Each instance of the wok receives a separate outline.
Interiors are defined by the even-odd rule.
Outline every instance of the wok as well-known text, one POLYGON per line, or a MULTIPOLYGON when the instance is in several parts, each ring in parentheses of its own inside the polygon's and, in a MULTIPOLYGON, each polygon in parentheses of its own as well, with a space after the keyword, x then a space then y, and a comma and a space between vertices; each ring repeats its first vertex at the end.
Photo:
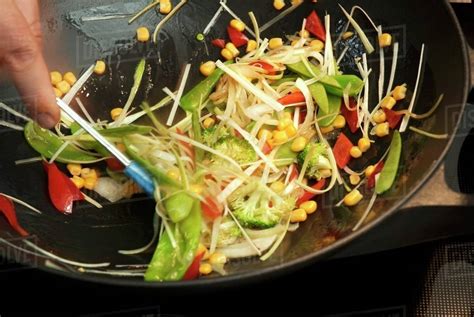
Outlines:
MULTIPOLYGON (((421 45, 426 43, 426 61, 416 108, 417 114, 427 111, 439 94, 444 93, 443 103, 434 116, 418 124, 420 128, 440 133, 449 133, 450 138, 446 140, 433 140, 410 133, 404 135, 403 157, 396 185, 375 205, 373 219, 354 234, 349 230, 334 230, 343 222, 354 223, 357 219, 332 208, 334 196, 320 198, 319 204, 323 207, 294 233, 289 233, 273 258, 264 262, 251 258, 234 261, 227 266, 229 275, 222 277, 213 276, 195 281, 170 283, 146 283, 140 279, 86 274, 81 273, 69 266, 51 267, 43 257, 33 256, 24 252, 4 252, 7 258, 58 274, 89 281, 142 287, 175 288, 215 285, 231 285, 237 281, 253 281, 285 272, 319 261, 363 235, 401 209, 405 202, 422 187, 442 160, 454 137, 470 86, 466 45, 456 19, 447 0, 406 0, 388 1, 364 0, 345 0, 340 3, 347 9, 358 4, 401 43, 396 83, 406 82, 412 90, 415 82, 421 45), (329 243, 323 241, 328 234, 337 236, 337 241, 329 243)), ((190 1, 165 26, 159 36, 159 45, 137 45, 133 40, 135 29, 140 25, 145 25, 152 29, 160 19, 154 10, 129 27, 126 17, 117 16, 131 13, 147 4, 147 0, 124 2, 120 1, 58 0, 54 1, 41 1, 47 63, 51 69, 78 73, 97 59, 106 57, 109 70, 108 75, 90 81, 81 97, 92 116, 98 118, 107 118, 109 110, 125 102, 131 85, 134 67, 140 57, 147 56, 149 65, 146 72, 147 87, 138 94, 137 101, 147 99, 152 103, 162 97, 161 88, 167 86, 174 89, 183 65, 188 62, 194 65, 189 87, 200 79, 196 65, 205 60, 218 58, 218 50, 207 44, 211 57, 206 56, 206 46, 195 39, 195 35, 202 31, 218 7, 218 1, 190 1)), ((76 205, 72 215, 65 216, 55 211, 48 200, 45 175, 41 164, 15 166, 14 161, 36 156, 25 142, 21 132, 1 129, 0 146, 3 153, 0 159, 0 191, 21 198, 43 211, 41 216, 18 206, 19 220, 32 235, 29 239, 46 249, 62 257, 83 262, 110 262, 117 264, 148 263, 153 251, 133 256, 124 256, 117 253, 118 249, 133 249, 148 244, 152 235, 153 202, 143 196, 112 204, 105 203, 102 211, 83 203, 76 205)), ((265 37, 279 36, 283 33, 290 34, 300 29, 302 20, 314 6, 320 14, 331 13, 332 28, 341 29, 343 16, 335 1, 319 0, 316 5, 308 1, 291 14, 264 33, 265 37)), ((229 0, 228 5, 247 22, 247 12, 252 9, 261 25, 277 14, 270 1, 229 0)), ((8 85, 2 85, 0 93, 0 100, 22 109, 14 89, 8 85)), ((224 37, 226 25, 230 18, 225 12, 210 32, 208 39, 224 37)), ((0 236, 14 244, 21 245, 3 219, 0 223, 0 236)), ((370 66, 378 74, 378 52, 369 57, 370 66)), ((357 18, 365 29, 369 29, 365 20, 357 13, 357 18)), ((386 68, 390 66, 392 53, 387 53, 386 68)), ((344 67, 350 72, 352 66, 348 64, 344 67)), ((370 85, 376 88, 376 78, 370 85)), ((360 210, 355 212, 355 217, 360 216, 360 210)))

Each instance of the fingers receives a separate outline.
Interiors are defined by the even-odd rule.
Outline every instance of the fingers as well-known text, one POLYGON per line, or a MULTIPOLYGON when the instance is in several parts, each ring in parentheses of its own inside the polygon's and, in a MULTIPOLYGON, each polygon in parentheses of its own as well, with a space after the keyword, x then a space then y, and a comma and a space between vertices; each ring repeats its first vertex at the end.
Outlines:
MULTIPOLYGON (((2 17, 0 20, 0 60, 3 66, 10 75, 31 115, 42 127, 51 128, 58 122, 60 114, 59 108, 56 106, 54 94, 50 84, 49 74, 38 42, 38 37, 33 34, 29 23, 12 0, 2 0, 8 4, 2 4, 2 17)), ((34 24, 35 19, 35 15, 38 11, 33 8, 31 11, 26 11, 29 20, 34 24)), ((22 5, 30 1, 22 0, 22 5)))
POLYGON ((30 27, 31 32, 37 41, 40 46, 42 46, 42 34, 39 5, 37 0, 13 0, 19 10, 25 18, 26 21, 30 27))

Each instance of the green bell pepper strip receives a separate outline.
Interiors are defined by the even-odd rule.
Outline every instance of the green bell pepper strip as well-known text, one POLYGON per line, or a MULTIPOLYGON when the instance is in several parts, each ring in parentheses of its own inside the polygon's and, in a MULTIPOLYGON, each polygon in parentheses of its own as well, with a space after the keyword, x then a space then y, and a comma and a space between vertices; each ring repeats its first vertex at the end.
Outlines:
POLYGON ((392 141, 390 147, 388 155, 383 168, 376 183, 375 190, 377 194, 381 194, 385 192, 391 188, 395 180, 399 168, 400 156, 401 158, 402 142, 400 133, 397 129, 393 135, 392 141))
POLYGON ((177 223, 185 219, 190 213, 194 203, 195 199, 187 194, 183 192, 179 192, 173 195, 172 195, 164 201, 164 205, 168 215, 173 222, 177 223))
POLYGON ((274 161, 275 159, 275 164, 277 167, 281 167, 290 165, 294 162, 296 158, 298 153, 293 152, 291 149, 292 142, 288 142, 286 143, 281 145, 275 154, 274 161))
MULTIPOLYGON (((24 133, 26 140, 33 149, 46 158, 50 158, 62 147, 65 142, 49 130, 43 129, 33 122, 30 122, 25 125, 24 133)), ((91 163, 97 161, 98 157, 91 155, 73 145, 69 145, 57 156, 56 161, 63 163, 91 163)))
POLYGON ((329 105, 328 96, 325 89, 324 85, 318 82, 313 84, 308 87, 314 100, 315 100, 321 110, 328 114, 329 111, 329 105))
POLYGON ((184 220, 176 224, 170 224, 170 229, 173 233, 176 244, 176 248, 173 247, 167 231, 164 232, 159 242, 145 275, 145 281, 177 281, 182 279, 185 273, 194 259, 200 242, 202 221, 201 209, 201 205, 199 201, 195 200, 190 213, 184 220))
POLYGON ((171 178, 167 176, 166 172, 156 167, 146 160, 141 157, 133 148, 133 146, 129 139, 126 136, 123 140, 128 154, 132 159, 138 163, 152 175, 160 185, 166 185, 178 188, 182 188, 182 185, 171 178))
POLYGON ((340 112, 342 100, 341 97, 329 94, 327 95, 328 99, 328 111, 326 112, 321 108, 319 108, 317 117, 323 119, 319 120, 318 119, 318 124, 323 127, 326 127, 332 124, 337 116, 340 112))

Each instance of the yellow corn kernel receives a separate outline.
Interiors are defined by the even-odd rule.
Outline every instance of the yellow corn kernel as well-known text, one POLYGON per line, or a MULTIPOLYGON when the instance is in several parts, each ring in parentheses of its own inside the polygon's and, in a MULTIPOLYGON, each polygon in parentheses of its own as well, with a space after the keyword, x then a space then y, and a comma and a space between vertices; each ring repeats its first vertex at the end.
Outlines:
POLYGON ((254 40, 249 40, 247 44, 246 52, 248 53, 256 50, 257 46, 257 42, 254 40))
POLYGON ((387 118, 385 112, 383 110, 379 109, 380 110, 377 110, 373 116, 372 120, 373 119, 375 123, 379 124, 385 122, 387 118))
POLYGON ((57 98, 61 98, 63 95, 63 94, 60 90, 55 87, 53 87, 53 89, 54 93, 57 98))
POLYGON ((280 10, 284 8, 286 4, 285 4, 284 0, 274 0, 273 2, 273 6, 276 10, 280 10))
POLYGON ((351 184, 355 186, 355 185, 359 184, 361 179, 359 175, 353 174, 355 175, 350 175, 349 179, 351 184))
POLYGON ((174 180, 179 180, 180 178, 180 172, 178 168, 174 168, 170 169, 167 173, 167 176, 174 180))
POLYGON ((227 261, 227 259, 225 255, 221 253, 216 252, 212 254, 211 253, 209 260, 210 263, 213 264, 225 264, 227 261))
POLYGON ((379 137, 384 137, 388 135, 389 135, 389 126, 388 122, 384 122, 384 123, 377 124, 375 128, 375 134, 379 137))
POLYGON ((303 209, 308 214, 312 214, 316 211, 318 206, 317 207, 317 202, 312 200, 310 200, 305 202, 301 204, 300 204, 299 208, 303 209))
POLYGON ((258 133, 258 139, 262 139, 265 138, 265 140, 269 141, 272 137, 272 132, 267 129, 260 129, 260 131, 258 133))
POLYGON ((121 152, 123 153, 126 152, 126 148, 124 144, 122 143, 118 143, 117 145, 116 143, 116 148, 121 152))
POLYGON ((363 197, 359 190, 355 189, 349 193, 344 197, 344 201, 343 201, 346 206, 354 206, 358 204, 363 198, 363 197))
POLYGON ((359 148, 358 146, 353 146, 350 151, 350 155, 354 158, 360 158, 362 156, 362 152, 359 148))
POLYGON ((381 105, 382 108, 391 109, 394 107, 397 101, 392 97, 391 96, 387 96, 382 100, 381 105))
POLYGON ((373 165, 369 165, 365 170, 365 175, 367 178, 371 176, 375 170, 375 166, 373 165))
POLYGON ((354 35, 354 33, 350 31, 343 33, 342 38, 344 40, 346 40, 350 38, 354 35))
POLYGON ((75 175, 71 178, 70 179, 78 189, 82 189, 83 188, 85 184, 85 180, 82 178, 78 176, 75 175))
POLYGON ((302 30, 304 31, 300 31, 298 34, 301 38, 305 38, 305 39, 310 37, 310 35, 308 31, 306 30, 302 30))
POLYGON ((339 129, 340 129, 344 128, 346 124, 346 120, 344 116, 340 115, 337 115, 333 123, 334 128, 339 129))
POLYGON ((215 120, 214 118, 210 117, 206 118, 203 122, 203 127, 206 129, 210 128, 214 126, 216 121, 215 120))
POLYGON ((293 210, 290 215, 290 220, 292 223, 296 223, 303 222, 307 220, 307 214, 305 210, 301 208, 298 209, 294 210, 293 210))
POLYGON ((161 0, 160 3, 160 13, 162 14, 166 14, 170 13, 172 9, 172 5, 170 1, 168 0, 161 0))
POLYGON ((204 187, 202 185, 196 184, 191 184, 189 188, 190 191, 198 195, 201 195, 204 191, 204 187))
POLYGON ((292 125, 293 121, 291 119, 287 118, 283 118, 279 120, 277 127, 277 129, 281 131, 285 130, 288 126, 292 125))
POLYGON ((320 52, 324 49, 325 43, 317 39, 310 42, 310 47, 314 50, 318 52, 320 52))
POLYGON ((291 0, 291 5, 293 6, 298 5, 304 2, 302 1, 304 0, 291 0))
POLYGON ((113 121, 114 119, 114 121, 118 119, 121 114, 123 110, 122 108, 115 108, 111 110, 110 115, 112 119, 113 121))
POLYGON ((221 50, 221 55, 227 60, 232 60, 234 58, 233 54, 229 49, 225 48, 221 50))
POLYGON ((103 75, 105 73, 106 69, 106 65, 104 61, 100 60, 98 60, 95 65, 94 72, 95 74, 99 75, 103 75))
POLYGON ((282 144, 287 142, 288 140, 289 139, 287 134, 286 131, 274 131, 273 134, 273 142, 276 144, 282 144))
POLYGON ((91 179, 95 179, 97 180, 99 176, 97 170, 89 168, 82 168, 80 174, 82 178, 86 179, 91 178, 91 179))
POLYGON ((85 188, 89 190, 93 190, 95 187, 97 182, 97 178, 89 177, 84 179, 84 188, 85 188))
POLYGON ((332 172, 331 169, 321 169, 320 168, 319 173, 322 179, 323 178, 328 178, 332 176, 332 172))
POLYGON ((387 33, 384 33, 379 36, 379 46, 382 48, 390 46, 392 42, 392 38, 391 34, 387 33))
POLYGON ((291 150, 294 152, 299 152, 303 151, 306 146, 308 142, 308 141, 305 137, 301 136, 294 139, 291 145, 291 150))
POLYGON ((71 175, 76 176, 77 176, 81 175, 82 167, 80 164, 74 164, 70 163, 72 164, 67 164, 67 169, 71 175))
POLYGON ((208 62, 201 64, 200 69, 201 74, 207 77, 208 76, 212 74, 215 70, 216 69, 216 65, 215 62, 211 61, 208 61, 208 62))
POLYGON ((293 121, 293 114, 291 112, 285 111, 282 116, 284 119, 288 119, 292 121, 293 121))
POLYGON ((140 42, 145 42, 149 41, 150 37, 150 33, 147 27, 139 27, 138 29, 137 27, 136 34, 137 40, 140 42))
POLYGON ((358 141, 358 146, 361 152, 365 153, 366 152, 370 149, 371 145, 371 143, 369 139, 367 138, 360 138, 358 141))
POLYGON ((226 44, 225 48, 229 50, 232 54, 234 58, 238 56, 240 53, 240 52, 233 43, 230 42, 226 44))
POLYGON ((63 79, 64 81, 68 82, 70 86, 73 86, 77 81, 77 79, 75 75, 71 72, 68 72, 64 74, 63 79))
POLYGON ((406 98, 406 94, 407 90, 406 86, 401 85, 396 87, 395 88, 392 93, 393 98, 397 101, 402 100, 406 98))
POLYGON ((56 71, 54 71, 50 73, 51 84, 54 86, 56 86, 59 82, 63 81, 63 79, 62 74, 56 71))
POLYGON ((277 49, 283 46, 283 42, 282 38, 271 38, 268 45, 271 50, 277 49))
POLYGON ((230 22, 230 26, 236 30, 242 32, 245 30, 245 24, 241 21, 236 19, 232 19, 230 22))
POLYGON ((270 186, 270 187, 276 194, 282 193, 285 188, 285 184, 281 181, 274 181, 270 186))
POLYGON ((71 87, 69 83, 63 80, 64 81, 59 82, 56 86, 57 89, 61 91, 62 94, 66 94, 70 91, 71 87))
POLYGON ((285 131, 289 138, 291 138, 297 135, 298 131, 297 130, 293 124, 292 124, 287 127, 286 127, 285 131))
POLYGON ((203 254, 208 251, 208 250, 204 244, 200 243, 198 247, 197 254, 203 254))
POLYGON ((320 129, 323 134, 327 134, 333 131, 334 129, 333 125, 329 125, 331 126, 324 127, 320 127, 320 129))
POLYGON ((199 273, 202 275, 207 275, 213 272, 212 266, 208 263, 201 263, 199 267, 199 273))

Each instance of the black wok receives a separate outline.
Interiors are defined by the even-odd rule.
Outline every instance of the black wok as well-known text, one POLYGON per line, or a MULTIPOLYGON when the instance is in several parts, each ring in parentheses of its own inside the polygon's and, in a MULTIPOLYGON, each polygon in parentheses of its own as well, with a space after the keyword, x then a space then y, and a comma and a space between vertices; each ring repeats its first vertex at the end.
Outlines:
MULTIPOLYGON (((406 0, 388 1, 366 0, 340 2, 347 8, 356 5, 362 6, 378 24, 382 24, 401 44, 396 83, 406 82, 412 89, 415 81, 421 45, 426 44, 426 62, 416 109, 418 113, 428 110, 437 96, 444 92, 444 101, 434 116, 418 124, 420 128, 450 135, 449 140, 432 140, 409 133, 404 136, 403 157, 397 184, 375 205, 373 219, 355 234, 340 224, 347 220, 348 229, 360 215, 360 210, 351 217, 331 208, 335 194, 318 202, 324 207, 295 232, 288 235, 276 254, 268 261, 262 262, 257 259, 242 259, 228 265, 229 276, 212 277, 190 282, 166 283, 146 283, 139 279, 83 274, 69 267, 53 268, 47 266, 44 258, 29 255, 23 252, 5 252, 5 256, 20 262, 74 278, 113 284, 167 288, 228 284, 245 280, 254 280, 295 269, 322 259, 363 234, 370 234, 370 229, 400 210, 403 205, 427 180, 442 160, 454 137, 470 86, 466 46, 457 21, 447 1, 435 0, 406 0), (337 236, 337 241, 328 244, 328 236, 337 236)), ((132 1, 125 4, 121 1, 83 1, 59 0, 55 1, 41 1, 45 36, 45 54, 50 68, 78 73, 98 58, 107 57, 110 71, 107 76, 88 82, 86 91, 90 93, 89 97, 81 96, 92 116, 106 118, 110 109, 124 103, 131 85, 133 70, 140 57, 147 56, 149 64, 145 79, 151 84, 138 95, 137 102, 146 99, 152 102, 159 100, 162 86, 175 87, 183 64, 191 61, 194 66, 207 59, 205 45, 194 38, 202 30, 218 7, 218 1, 190 1, 164 28, 159 37, 159 45, 137 45, 133 40, 135 28, 139 25, 154 27, 159 17, 153 12, 149 13, 132 26, 127 25, 127 18, 96 20, 106 14, 118 15, 132 12, 150 1, 132 1)), ((53 209, 48 199, 44 172, 40 164, 15 166, 14 161, 35 156, 20 132, 1 130, 0 147, 4 150, 0 160, 0 191, 21 198, 43 211, 41 216, 22 208, 18 210, 20 222, 34 235, 29 239, 48 250, 65 258, 86 262, 111 262, 115 264, 148 263, 152 251, 132 257, 119 255, 116 250, 137 248, 149 242, 152 232, 153 203, 148 199, 140 197, 114 204, 104 204, 104 209, 98 210, 86 204, 78 204, 71 216, 64 216, 53 209)), ((263 35, 268 37, 294 33, 301 27, 301 22, 314 6, 322 15, 325 11, 331 14, 333 28, 340 28, 343 16, 335 1, 320 0, 314 5, 310 0, 263 35)), ((270 1, 229 0, 228 5, 247 21, 246 12, 253 9, 261 25, 277 14, 270 1)), ((0 91, 0 99, 21 109, 12 86, 3 85, 0 91)), ((224 14, 210 33, 209 39, 225 36, 225 26, 230 17, 224 14)), ((21 245, 5 222, 0 220, 0 236, 16 244, 21 245)), ((370 56, 370 65, 378 75, 378 52, 370 56)), ((193 66, 193 76, 189 87, 200 79, 197 68, 193 66)), ((218 50, 207 44, 212 58, 218 58, 218 50)), ((388 69, 391 62, 390 52, 386 62, 388 69)), ((357 15, 358 21, 366 21, 357 15)))

